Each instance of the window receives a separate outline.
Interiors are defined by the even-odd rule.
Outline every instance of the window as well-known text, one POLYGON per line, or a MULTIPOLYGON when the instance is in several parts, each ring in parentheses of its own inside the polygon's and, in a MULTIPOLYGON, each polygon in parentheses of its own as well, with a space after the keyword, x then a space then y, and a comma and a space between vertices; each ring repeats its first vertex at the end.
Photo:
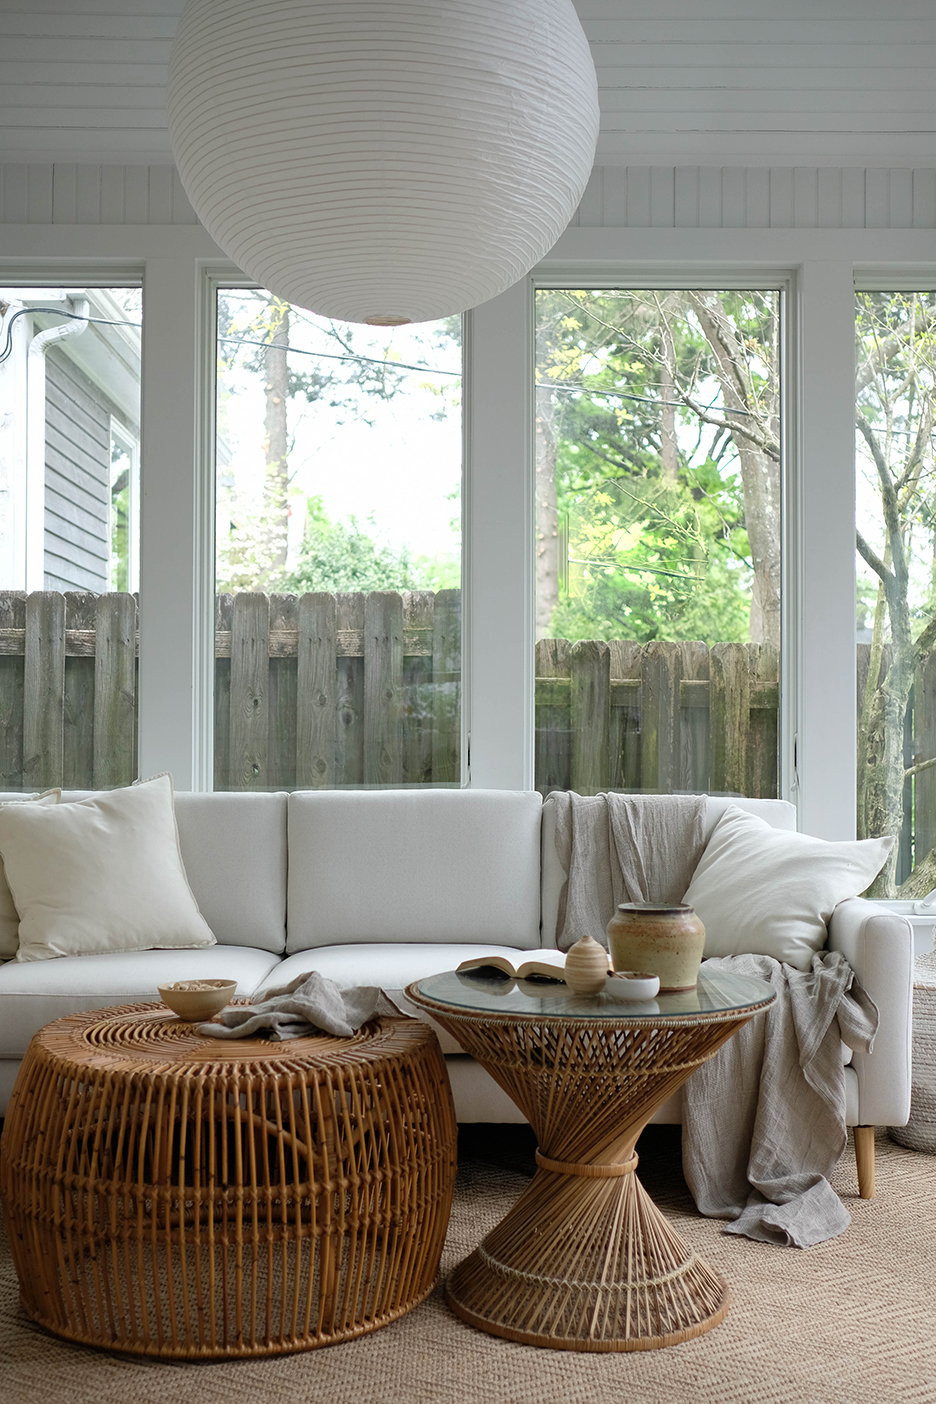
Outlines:
POLYGON ((909 895, 922 896, 936 885, 936 688, 936 473, 934 469, 934 407, 936 392, 936 293, 913 291, 860 292, 856 299, 856 422, 858 709, 858 837, 899 834, 890 862, 873 885, 873 896, 888 897, 913 874, 909 895))
POLYGON ((216 557, 215 788, 223 789, 460 783, 461 421, 461 319, 380 331, 322 319, 255 289, 229 288, 219 291, 216 468, 216 557))
POLYGON ((0 728, 0 786, 6 789, 49 787, 106 788, 130 782, 137 774, 136 713, 141 335, 140 288, 44 286, 0 288, 0 619, 8 635, 0 664, 3 724, 0 728))
POLYGON ((781 593, 780 296, 771 290, 634 290, 565 288, 541 289, 536 296, 536 783, 539 789, 693 791, 776 797, 781 593))

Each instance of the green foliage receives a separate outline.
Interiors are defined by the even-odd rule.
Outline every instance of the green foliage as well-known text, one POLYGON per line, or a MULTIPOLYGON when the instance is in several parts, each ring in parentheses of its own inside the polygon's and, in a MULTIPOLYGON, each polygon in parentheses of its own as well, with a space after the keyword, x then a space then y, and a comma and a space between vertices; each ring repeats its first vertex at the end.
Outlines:
POLYGON ((320 498, 309 498, 305 533, 299 560, 294 571, 285 576, 277 588, 296 593, 312 591, 357 591, 416 589, 416 572, 407 552, 377 545, 360 527, 353 517, 347 524, 332 522, 324 511, 320 498))
MULTIPOLYGON (((558 599, 549 630, 556 637, 730 641, 748 638, 753 572, 746 529, 744 499, 733 436, 717 424, 709 426, 695 407, 700 399, 707 410, 718 397, 713 378, 713 353, 684 293, 560 290, 537 295, 538 433, 541 471, 548 473, 551 456, 560 529, 558 599)), ((775 304, 760 294, 726 293, 718 295, 743 349, 747 399, 760 408, 777 390, 768 341, 774 335, 775 304)))

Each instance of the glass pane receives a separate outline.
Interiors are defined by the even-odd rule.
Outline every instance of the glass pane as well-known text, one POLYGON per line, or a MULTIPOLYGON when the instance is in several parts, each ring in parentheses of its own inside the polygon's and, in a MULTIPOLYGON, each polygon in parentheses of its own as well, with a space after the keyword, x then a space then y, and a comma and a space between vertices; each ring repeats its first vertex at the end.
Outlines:
POLYGON ((36 287, 0 289, 0 778, 0 789, 110 788, 136 779, 136 652, 139 555, 140 392, 142 301, 140 288, 36 287), (106 661, 99 660, 103 638, 107 639, 106 661))
POLYGON ((460 647, 461 319, 383 330, 333 322, 284 303, 262 290, 228 289, 218 294, 215 783, 217 789, 460 784, 460 647))
POLYGON ((775 291, 560 289, 536 293, 536 785, 544 794, 553 789, 728 793, 769 797, 777 796, 780 620, 780 297, 775 291))
POLYGON ((936 886, 936 653, 936 507, 933 416, 936 397, 936 292, 885 292, 859 293, 856 298, 856 424, 858 711, 858 837, 894 834, 899 838, 890 860, 868 893, 876 897, 893 896, 901 883, 900 896, 923 896, 936 886))

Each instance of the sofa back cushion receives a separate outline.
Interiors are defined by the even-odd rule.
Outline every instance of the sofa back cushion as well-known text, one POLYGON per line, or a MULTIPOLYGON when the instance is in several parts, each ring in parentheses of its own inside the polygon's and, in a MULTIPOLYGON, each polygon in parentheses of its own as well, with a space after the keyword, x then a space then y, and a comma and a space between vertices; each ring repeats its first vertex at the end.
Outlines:
POLYGON ((219 943, 256 948, 282 954, 286 946, 287 800, 286 793, 184 793, 175 794, 175 807, 181 852, 188 879, 201 911, 219 943))
POLYGON ((540 912, 540 840, 541 798, 537 792, 466 790, 399 790, 375 791, 307 791, 291 793, 288 802, 289 870, 287 912, 287 952, 358 942, 486 943, 528 949, 539 946, 540 912))
MULTIPOLYGON (((542 923, 542 944, 546 947, 556 947, 556 927, 560 894, 566 878, 566 874, 559 860, 555 845, 555 811, 551 805, 544 807, 542 831, 543 916, 542 923)), ((796 809, 790 802, 768 799, 749 799, 732 796, 706 796, 704 824, 704 837, 707 844, 718 821, 729 806, 733 805, 760 817, 773 828, 791 830, 796 829, 796 809)))

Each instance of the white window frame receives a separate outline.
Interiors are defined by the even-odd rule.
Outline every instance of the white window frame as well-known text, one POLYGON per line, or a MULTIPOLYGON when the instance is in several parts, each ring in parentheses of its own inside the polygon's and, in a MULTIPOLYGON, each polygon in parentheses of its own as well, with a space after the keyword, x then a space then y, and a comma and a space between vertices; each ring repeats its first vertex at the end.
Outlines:
MULTIPOLYGON (((533 596, 532 291, 536 278, 611 279, 616 286, 641 286, 653 272, 678 284, 744 282, 768 269, 789 279, 785 372, 787 464, 784 593, 782 794, 796 800, 800 829, 827 838, 850 838, 855 824, 854 284, 896 287, 898 276, 927 287, 936 277, 932 230, 806 229, 569 229, 532 276, 465 316, 465 701, 463 724, 470 736, 470 784, 480 788, 533 787, 533 596)), ((212 788, 213 603, 212 327, 210 277, 244 281, 198 227, 6 225, 0 279, 11 284, 60 280, 114 283, 142 275, 144 289, 141 547, 140 774, 170 769, 179 790, 212 788)))

